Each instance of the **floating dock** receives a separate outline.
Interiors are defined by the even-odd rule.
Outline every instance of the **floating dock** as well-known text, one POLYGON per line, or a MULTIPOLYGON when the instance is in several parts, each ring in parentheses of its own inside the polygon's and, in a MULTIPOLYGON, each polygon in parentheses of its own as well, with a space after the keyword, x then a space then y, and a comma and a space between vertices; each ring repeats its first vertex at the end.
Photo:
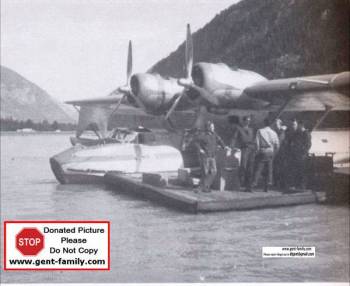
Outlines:
POLYGON ((324 199, 324 194, 317 194, 309 190, 304 192, 286 194, 276 191, 263 192, 262 190, 257 190, 252 192, 234 191, 213 191, 209 193, 198 192, 194 192, 193 188, 188 188, 181 186, 173 185, 169 184, 161 187, 143 183, 141 177, 129 176, 114 172, 108 172, 104 177, 104 182, 116 191, 130 195, 148 199, 157 203, 188 212, 193 213, 227 211, 238 211, 262 208, 267 208, 316 203, 324 199))

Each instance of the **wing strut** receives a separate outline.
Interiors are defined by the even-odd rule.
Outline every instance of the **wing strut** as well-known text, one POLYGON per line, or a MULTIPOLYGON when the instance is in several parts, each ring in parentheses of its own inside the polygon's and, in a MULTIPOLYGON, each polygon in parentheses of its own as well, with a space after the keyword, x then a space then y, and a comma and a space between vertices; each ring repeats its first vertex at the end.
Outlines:
POLYGON ((312 131, 318 128, 320 125, 328 115, 333 109, 333 107, 329 105, 325 105, 325 111, 320 118, 319 118, 314 126, 311 131, 312 131))
POLYGON ((288 97, 286 101, 281 105, 277 111, 276 115, 274 115, 271 119, 271 121, 274 121, 280 117, 289 103, 292 97, 291 95, 288 95, 288 97))
POLYGON ((118 102, 116 106, 113 110, 109 117, 110 119, 114 114, 115 113, 116 113, 120 106, 124 98, 124 94, 118 102))
POLYGON ((80 113, 80 109, 75 105, 72 106, 77 110, 78 113, 80 113))

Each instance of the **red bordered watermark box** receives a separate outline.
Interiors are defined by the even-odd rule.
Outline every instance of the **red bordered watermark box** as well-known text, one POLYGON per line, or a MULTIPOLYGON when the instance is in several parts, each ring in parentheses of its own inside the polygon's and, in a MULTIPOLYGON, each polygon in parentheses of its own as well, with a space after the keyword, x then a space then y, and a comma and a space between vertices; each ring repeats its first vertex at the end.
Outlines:
POLYGON ((47 270, 102 271, 110 270, 110 221, 60 221, 56 220, 48 221, 43 221, 4 221, 4 270, 28 270, 32 271, 41 270, 47 270))

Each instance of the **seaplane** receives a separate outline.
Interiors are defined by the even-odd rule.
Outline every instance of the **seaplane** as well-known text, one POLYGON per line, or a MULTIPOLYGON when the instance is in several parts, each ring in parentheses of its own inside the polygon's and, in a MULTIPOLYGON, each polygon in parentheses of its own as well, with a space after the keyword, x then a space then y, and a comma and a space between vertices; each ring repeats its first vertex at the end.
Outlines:
MULTIPOLYGON (((127 130, 118 128, 108 131, 108 122, 115 113, 122 114, 145 115, 150 114, 154 116, 161 116, 163 111, 169 109, 180 95, 185 92, 185 88, 178 84, 178 80, 174 78, 164 78, 157 74, 145 73, 132 74, 132 44, 130 40, 128 48, 126 85, 118 88, 105 97, 71 101, 65 102, 74 106, 79 112, 78 124, 75 137, 70 137, 72 147, 50 158, 50 165, 53 172, 58 181, 63 184, 74 183, 92 183, 99 182, 108 171, 116 171, 124 174, 161 173, 174 172, 184 165, 182 154, 170 141, 162 140, 166 142, 157 141, 150 139, 155 137, 148 128, 134 128, 127 130), (96 135, 95 139, 81 137, 86 130, 93 131, 96 135), (157 99, 153 100, 156 93, 157 99), (157 96, 161 97, 160 102, 157 96)), ((188 109, 189 102, 181 104, 177 104, 177 108, 188 109)), ((173 125, 170 119, 167 119, 167 127, 173 130, 173 125)))
MULTIPOLYGON (((179 133, 179 129, 176 123, 183 119, 183 112, 189 112, 194 115, 194 119, 186 122, 188 128, 202 128, 205 121, 211 119, 216 123, 217 131, 222 138, 227 138, 230 129, 227 118, 234 115, 247 114, 256 114, 261 122, 265 116, 281 117, 289 112, 321 112, 316 124, 311 127, 313 142, 310 152, 316 154, 333 154, 334 166, 349 167, 349 126, 339 130, 320 130, 321 125, 332 114, 341 112, 347 114, 350 108, 349 96, 350 76, 349 71, 332 74, 317 75, 270 80, 253 71, 230 67, 223 63, 193 62, 193 46, 190 25, 187 25, 187 35, 185 43, 185 77, 180 79, 165 77, 151 73, 140 73, 132 74, 132 45, 129 41, 127 68, 127 78, 126 85, 119 87, 108 96, 91 99, 71 101, 66 103, 79 107, 79 122, 76 136, 79 137, 84 129, 91 124, 95 124, 104 139, 107 135, 107 123, 112 114, 122 112, 122 105, 132 106, 135 111, 159 117, 170 132, 179 133)), ((177 168, 183 163, 179 150, 179 146, 166 146, 169 150, 169 157, 179 156, 177 168)), ((117 148, 113 151, 115 162, 120 153, 117 148)), ((89 159, 89 166, 88 171, 97 165, 89 159)), ((107 146, 94 146, 100 153, 107 146)), ((140 172, 136 165, 127 172, 140 172)), ((135 161, 144 159, 137 159, 136 153, 128 159, 135 161)), ((108 169, 107 164, 102 163, 104 172, 108 169)), ((144 149, 143 155, 152 151, 144 149)), ((179 134, 186 129, 182 126, 179 134)), ((136 149, 134 146, 129 146, 130 150, 136 149)), ((165 146, 153 146, 158 149, 165 146)), ((164 162, 169 159, 163 156, 164 162)), ((146 168, 141 171, 151 171, 146 168)))

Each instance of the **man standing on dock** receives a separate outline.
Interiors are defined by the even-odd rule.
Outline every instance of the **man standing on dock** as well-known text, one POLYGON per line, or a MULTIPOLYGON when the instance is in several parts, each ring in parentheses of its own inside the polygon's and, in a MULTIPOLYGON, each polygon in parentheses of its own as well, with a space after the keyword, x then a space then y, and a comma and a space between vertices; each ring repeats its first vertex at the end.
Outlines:
POLYGON ((250 127, 251 120, 251 116, 244 116, 241 120, 240 125, 236 126, 233 131, 233 135, 231 141, 231 148, 237 148, 241 150, 241 160, 239 172, 240 181, 240 185, 245 187, 247 191, 251 191, 251 185, 253 177, 254 168, 255 152, 255 136, 253 128, 250 127))
POLYGON ((285 175, 286 167, 286 149, 285 144, 286 146, 285 138, 286 134, 285 132, 287 128, 287 127, 283 125, 283 121, 279 118, 276 118, 272 127, 272 128, 276 133, 279 139, 279 143, 280 147, 278 151, 275 155, 273 161, 273 178, 275 186, 279 189, 283 189, 285 187, 286 173, 285 175))
POLYGON ((265 191, 267 191, 267 186, 271 186, 273 183, 273 159, 275 155, 280 148, 278 135, 276 133, 270 126, 269 119, 265 119, 264 124, 265 122, 265 127, 258 130, 256 136, 256 145, 257 149, 256 162, 256 171, 254 177, 253 187, 257 187, 261 175, 265 168, 266 175, 265 178, 265 191))
POLYGON ((201 188, 203 192, 210 192, 210 189, 215 179, 217 174, 217 170, 216 157, 218 145, 219 145, 223 148, 226 148, 224 143, 220 137, 215 133, 215 129, 213 121, 208 121, 205 126, 205 130, 200 132, 195 140, 195 143, 197 147, 199 152, 199 156, 201 167, 201 188))
POLYGON ((287 144, 287 163, 289 168, 288 185, 289 189, 285 191, 295 191, 295 189, 299 189, 304 190, 306 187, 306 177, 305 179, 306 166, 305 166, 308 153, 311 147, 311 136, 309 132, 305 127, 304 122, 297 122, 297 120, 293 120, 291 129, 288 133, 286 138, 287 144))

